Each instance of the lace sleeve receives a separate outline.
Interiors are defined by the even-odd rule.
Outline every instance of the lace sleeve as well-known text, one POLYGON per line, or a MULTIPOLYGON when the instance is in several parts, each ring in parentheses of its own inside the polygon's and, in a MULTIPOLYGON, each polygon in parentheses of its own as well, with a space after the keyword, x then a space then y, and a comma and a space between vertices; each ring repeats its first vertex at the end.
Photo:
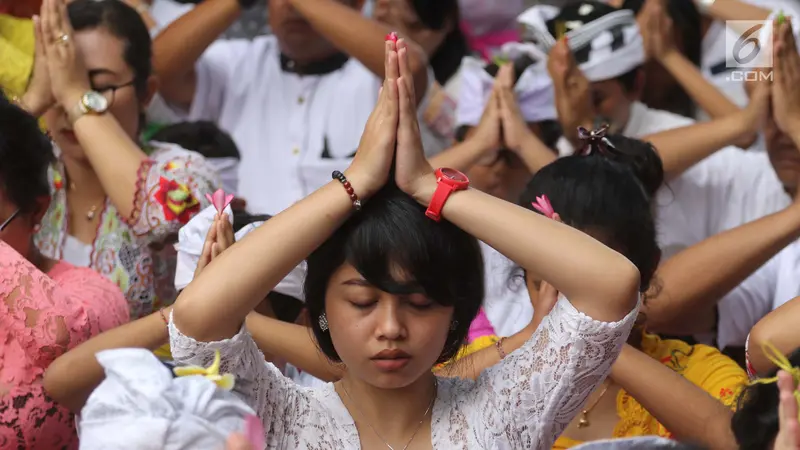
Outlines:
POLYGON ((503 440, 509 442, 512 448, 548 449, 575 416, 590 394, 605 379, 628 337, 637 316, 638 306, 619 322, 611 323, 597 321, 576 310, 566 298, 561 297, 551 312, 524 346, 507 356, 501 363, 486 371, 480 376, 474 389, 475 396, 469 407, 484 420, 490 435, 504 435, 503 440))
POLYGON ((88 339, 93 333, 92 323, 82 306, 72 301, 69 295, 53 280, 39 270, 4 242, 0 241, 0 354, 6 358, 0 358, 0 386, 7 383, 13 385, 30 383, 39 378, 50 363, 66 351, 88 339))
POLYGON ((96 322, 93 326, 97 333, 104 332, 124 324, 130 320, 130 311, 127 301, 119 288, 116 284, 89 268, 72 266, 62 261, 48 273, 69 296, 72 301, 84 307, 92 320, 96 322))
POLYGON ((199 342, 181 333, 175 325, 171 313, 169 323, 170 346, 173 358, 178 365, 194 365, 207 367, 212 363, 216 350, 220 351, 222 359, 219 373, 231 373, 236 377, 234 392, 256 411, 264 426, 268 447, 273 448, 294 432, 292 428, 295 424, 293 411, 299 407, 298 403, 308 401, 295 383, 282 375, 274 365, 266 363, 263 355, 244 326, 235 336, 225 340, 214 342, 199 342))
POLYGON ((175 233, 198 212, 209 204, 204 194, 213 193, 220 184, 217 174, 201 155, 185 150, 167 160, 155 158, 144 160, 139 168, 133 212, 128 222, 136 235, 147 236, 149 242, 157 242, 175 233))

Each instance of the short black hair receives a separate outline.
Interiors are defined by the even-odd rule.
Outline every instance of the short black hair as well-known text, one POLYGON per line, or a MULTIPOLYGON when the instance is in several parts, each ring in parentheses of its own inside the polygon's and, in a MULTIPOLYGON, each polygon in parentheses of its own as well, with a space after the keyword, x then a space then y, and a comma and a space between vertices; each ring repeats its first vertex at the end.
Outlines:
POLYGON ((24 213, 34 212, 37 207, 37 199, 51 194, 48 180, 48 168, 53 159, 53 151, 51 142, 42 132, 36 119, 18 106, 13 104, 0 92, 0 185, 12 203, 24 213))
POLYGON ((307 274, 304 285, 306 302, 312 329, 321 350, 330 360, 341 361, 329 334, 321 330, 318 323, 320 315, 324 313, 326 292, 332 274, 345 263, 350 263, 372 285, 385 292, 398 295, 422 292, 433 301, 441 305, 454 307, 453 324, 438 362, 444 362, 453 358, 466 340, 470 325, 479 311, 484 295, 484 266, 480 246, 475 238, 446 220, 435 222, 426 217, 424 208, 390 182, 365 204, 361 211, 349 219, 321 246, 309 256, 307 274), (400 281, 394 278, 399 267, 409 279, 400 281))
POLYGON ((641 271, 640 292, 647 292, 660 259, 660 252, 656 236, 656 227, 653 215, 652 200, 663 180, 663 168, 660 159, 652 146, 644 142, 618 135, 613 135, 608 138, 615 146, 618 154, 611 155, 594 152, 586 156, 575 155, 561 158, 539 170, 530 181, 520 198, 519 204, 523 207, 535 211, 532 205, 538 196, 546 195, 564 223, 584 232, 593 233, 608 246, 614 248, 628 258, 641 271))
POLYGON ((124 42, 124 59, 131 68, 134 74, 134 85, 140 97, 144 96, 147 92, 148 80, 152 73, 152 44, 149 32, 139 13, 121 0, 75 0, 67 6, 70 23, 75 31, 104 28, 124 42))
MULTIPOLYGON (((737 408, 731 420, 732 429, 740 450, 761 450, 770 448, 779 430, 779 418, 778 409, 780 401, 780 395, 777 383, 764 384, 760 383, 755 383, 746 388, 739 396, 737 408)), ((788 358, 793 367, 800 367, 800 350, 795 350, 788 358)), ((776 377, 778 369, 775 369, 768 377, 776 377)))
POLYGON ((448 24, 452 25, 452 29, 445 37, 443 41, 430 57, 429 63, 434 73, 437 82, 441 85, 445 85, 460 67, 463 57, 468 55, 470 51, 466 38, 460 27, 460 12, 457 0, 410 0, 411 6, 415 11, 420 21, 427 29, 440 30, 448 24))
POLYGON ((229 134, 218 127, 215 123, 208 121, 199 121, 195 122, 182 122, 164 127, 151 136, 151 140, 161 142, 177 144, 185 149, 197 152, 206 158, 233 158, 240 159, 240 153, 237 146, 229 134))

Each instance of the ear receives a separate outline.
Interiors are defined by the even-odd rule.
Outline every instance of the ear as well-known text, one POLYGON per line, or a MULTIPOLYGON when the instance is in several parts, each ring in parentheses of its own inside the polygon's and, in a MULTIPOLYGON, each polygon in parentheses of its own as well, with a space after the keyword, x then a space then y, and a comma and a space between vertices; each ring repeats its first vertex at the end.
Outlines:
POLYGON ((148 78, 147 83, 145 97, 141 99, 141 105, 143 111, 148 107, 159 88, 159 82, 157 76, 152 75, 148 78))
POLYGON ((36 202, 36 207, 31 216, 31 228, 36 225, 40 224, 49 207, 52 198, 48 195, 37 197, 36 202))

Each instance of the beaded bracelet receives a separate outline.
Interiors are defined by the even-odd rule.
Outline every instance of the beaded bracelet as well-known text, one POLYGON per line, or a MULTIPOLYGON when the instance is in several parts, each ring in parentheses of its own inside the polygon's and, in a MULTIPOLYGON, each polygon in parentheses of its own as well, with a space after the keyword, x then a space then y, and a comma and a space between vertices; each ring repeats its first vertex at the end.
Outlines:
POLYGON ((169 321, 164 312, 164 309, 166 308, 161 308, 159 311, 160 314, 162 319, 166 325, 169 325, 169 321))
POLYGON ((337 170, 332 172, 332 178, 338 180, 342 184, 350 198, 352 202, 353 207, 356 211, 360 211, 362 205, 360 200, 349 182, 346 177, 343 173, 337 170))
POLYGON ((506 339, 506 337, 501 337, 495 344, 496 348, 501 360, 505 359, 507 355, 502 346, 503 343, 506 339))

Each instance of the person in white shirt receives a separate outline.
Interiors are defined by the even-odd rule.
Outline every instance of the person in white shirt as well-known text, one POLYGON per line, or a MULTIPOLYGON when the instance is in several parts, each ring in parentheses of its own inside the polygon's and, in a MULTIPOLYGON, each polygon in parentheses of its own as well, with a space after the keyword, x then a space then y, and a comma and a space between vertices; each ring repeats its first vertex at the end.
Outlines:
MULTIPOLYGON (((214 42, 252 0, 207 0, 173 23, 156 38, 154 45, 154 63, 162 83, 161 94, 168 103, 189 120, 211 120, 233 136, 241 152, 240 183, 237 194, 245 199, 252 213, 276 214, 330 180, 332 171, 347 164, 357 148, 363 126, 376 101, 383 71, 385 38, 392 29, 362 16, 362 0, 270 0, 269 21, 274 35, 257 37, 254 41, 231 40, 214 42)), ((413 45, 408 50, 418 99, 422 99, 432 79, 424 52, 413 45)), ((438 150, 428 147, 428 153, 438 150)))

